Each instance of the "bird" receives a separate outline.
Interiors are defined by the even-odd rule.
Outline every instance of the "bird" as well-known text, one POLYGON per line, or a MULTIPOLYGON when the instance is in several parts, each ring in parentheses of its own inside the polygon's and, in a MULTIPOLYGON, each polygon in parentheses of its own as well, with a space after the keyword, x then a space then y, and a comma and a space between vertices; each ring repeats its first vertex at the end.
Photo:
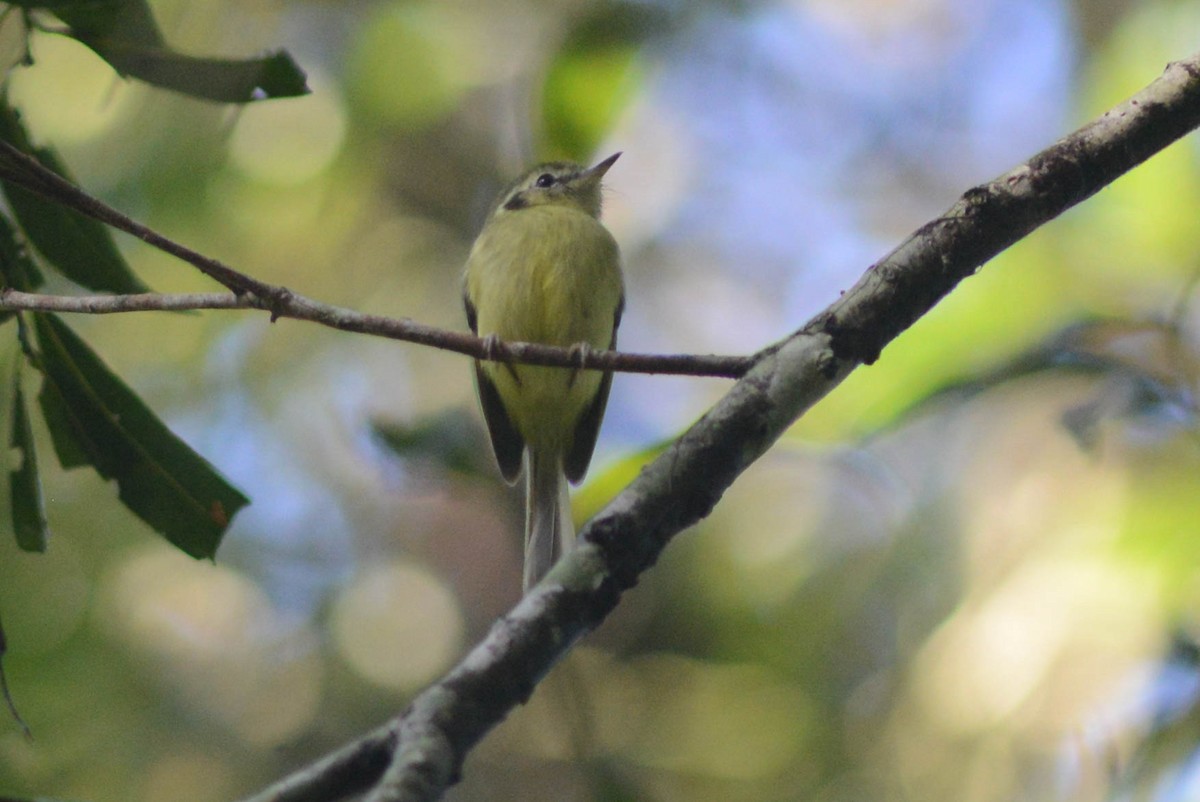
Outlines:
MULTIPOLYGON (((517 341, 567 347, 582 355, 595 350, 613 349, 626 298, 618 242, 601 222, 602 179, 620 156, 619 152, 588 168, 574 162, 552 161, 533 166, 499 193, 470 251, 464 272, 463 296, 468 325, 494 355, 500 343, 517 341)), ((583 480, 591 460, 611 389, 612 373, 590 369, 519 365, 506 361, 474 360, 475 386, 498 468, 508 484, 515 484, 524 468, 526 479, 526 506, 523 587, 526 592, 545 575, 574 540, 568 485, 583 480)))

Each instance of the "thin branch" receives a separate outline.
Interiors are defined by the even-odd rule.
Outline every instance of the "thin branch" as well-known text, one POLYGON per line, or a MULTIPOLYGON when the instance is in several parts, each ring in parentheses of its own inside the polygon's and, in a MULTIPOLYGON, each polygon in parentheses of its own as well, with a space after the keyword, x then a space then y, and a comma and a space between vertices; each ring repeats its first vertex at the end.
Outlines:
MULTIPOLYGON (((375 746, 387 771, 356 779, 352 787, 333 795, 303 792, 316 781, 285 780, 286 796, 264 791, 253 802, 329 802, 377 783, 367 802, 429 802, 457 780, 466 755, 480 738, 529 697, 537 683, 576 641, 602 621, 676 533, 706 516, 730 484, 802 414, 860 364, 872 362, 890 341, 929 310, 958 283, 1018 239, 1094 193, 1200 124, 1200 53, 1167 67, 1165 74, 1133 98, 999 178, 967 191, 945 214, 920 229, 866 273, 850 291, 794 335, 765 353, 717 404, 582 529, 579 544, 443 679, 424 691, 392 724, 398 740, 375 746)), ((348 747, 324 760, 329 771, 346 769, 336 755, 353 751, 348 747)))
POLYGON ((591 368, 624 372, 737 378, 745 374, 756 358, 752 356, 680 355, 639 354, 611 351, 581 351, 533 343, 501 343, 490 350, 487 341, 468 333, 446 330, 418 323, 409 319, 366 314, 320 302, 283 290, 267 300, 253 293, 167 294, 150 293, 119 295, 62 296, 29 293, 6 289, 0 291, 0 310, 22 310, 96 314, 214 309, 242 309, 268 311, 273 319, 288 318, 313 322, 341 330, 427 345, 477 358, 564 367, 591 368))
POLYGON ((31 293, 5 288, 0 290, 0 311, 43 311, 48 312, 94 314, 98 315, 147 311, 185 311, 219 309, 258 309, 253 296, 237 295, 225 292, 216 293, 163 294, 155 293, 71 296, 31 293))
POLYGON ((6 290, 0 309, 29 309, 96 314, 136 311, 198 309, 258 309, 270 311, 273 319, 284 317, 314 322, 344 330, 422 344, 482 359, 541 365, 632 372, 739 378, 748 370, 756 357, 701 355, 654 355, 571 349, 531 343, 503 343, 489 348, 485 341, 467 333, 444 330, 411 321, 364 314, 309 299, 282 286, 262 282, 176 242, 101 202, 5 141, 0 141, 0 178, 127 233, 190 264, 232 291, 238 298, 218 300, 220 296, 204 295, 178 296, 147 294, 87 297, 75 303, 62 296, 35 295, 6 290))
POLYGON ((0 140, 0 177, 46 198, 134 236, 157 248, 190 264, 232 291, 240 293, 249 292, 268 299, 287 290, 254 279, 172 240, 137 222, 90 195, 7 142, 0 140))

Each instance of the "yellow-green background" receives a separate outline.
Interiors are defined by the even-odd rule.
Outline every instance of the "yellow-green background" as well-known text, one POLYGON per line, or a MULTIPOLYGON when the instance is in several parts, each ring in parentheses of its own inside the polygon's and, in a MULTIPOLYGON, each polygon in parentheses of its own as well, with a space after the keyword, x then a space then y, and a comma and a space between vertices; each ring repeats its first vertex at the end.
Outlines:
MULTIPOLYGON (((1137 787, 1165 799, 1196 799, 1196 661, 1188 645, 1200 619, 1200 440, 1197 436, 1197 309, 1189 283, 1200 269, 1200 145, 1194 134, 995 260, 815 409, 735 485, 709 519, 680 537, 614 615, 472 754, 450 800, 918 800, 1109 799, 1137 787)), ((162 2, 151 3, 172 46, 189 53, 240 56, 285 46, 309 73, 313 95, 237 110, 123 82, 82 45, 47 33, 33 37, 34 67, 9 70, 10 93, 38 140, 56 145, 86 188, 167 235, 262 279, 335 304, 460 329, 459 269, 493 191, 534 157, 624 155, 611 172, 606 218, 624 250, 629 297, 621 345, 639 351, 748 353, 799 326, 909 231, 935 216, 965 188, 999 173, 1134 91, 1197 47, 1200 10, 1184 0, 876 0, 764 2, 162 2)), ((42 462, 53 538, 47 555, 24 554, 0 537, 0 599, 9 687, 35 738, 0 716, 0 794, 108 801, 214 802, 243 796, 387 718, 463 653, 518 596, 520 505, 487 461, 464 358, 247 312, 71 318, 71 322, 177 431, 252 496, 212 564, 190 561, 141 525, 94 474, 58 471, 44 436, 42 462)), ((619 376, 594 470, 574 502, 581 521, 722 392, 724 381, 619 376)), ((143 279, 164 292, 214 289, 191 268, 124 237, 120 244, 143 279)), ((6 64, 20 56, 19 20, 7 16, 0 34, 6 64)))

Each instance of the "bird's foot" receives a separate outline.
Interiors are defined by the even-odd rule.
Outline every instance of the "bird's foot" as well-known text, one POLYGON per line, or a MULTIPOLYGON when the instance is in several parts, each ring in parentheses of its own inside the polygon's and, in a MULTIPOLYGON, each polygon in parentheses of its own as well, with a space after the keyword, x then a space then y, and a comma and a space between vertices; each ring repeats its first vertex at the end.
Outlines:
POLYGON ((483 339, 483 345, 485 358, 491 361, 502 361, 507 355, 507 349, 502 341, 496 333, 487 334, 483 339))
POLYGON ((590 344, 581 341, 570 346, 569 351, 571 359, 575 364, 569 378, 568 386, 572 386, 579 372, 583 370, 589 358, 595 351, 590 344))

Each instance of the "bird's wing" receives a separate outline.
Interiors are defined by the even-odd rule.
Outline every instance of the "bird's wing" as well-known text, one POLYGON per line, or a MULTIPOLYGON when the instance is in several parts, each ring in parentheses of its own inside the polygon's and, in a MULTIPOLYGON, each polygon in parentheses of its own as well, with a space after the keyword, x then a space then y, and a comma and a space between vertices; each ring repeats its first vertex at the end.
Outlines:
MULTIPOLYGON (((612 381, 612 372, 604 372, 597 391, 591 403, 580 417, 575 429, 574 436, 570 449, 564 456, 563 465, 564 474, 573 483, 579 483, 585 475, 592 457, 608 400, 612 381)), ((624 299, 622 295, 614 314, 613 333, 608 350, 615 350, 617 342, 617 331, 624 308, 624 299)))
POLYGON ((494 383, 483 369, 481 363, 475 360, 475 373, 479 399, 497 462, 503 477, 510 485, 516 481, 520 472, 524 445, 524 440, 509 417, 494 383))

